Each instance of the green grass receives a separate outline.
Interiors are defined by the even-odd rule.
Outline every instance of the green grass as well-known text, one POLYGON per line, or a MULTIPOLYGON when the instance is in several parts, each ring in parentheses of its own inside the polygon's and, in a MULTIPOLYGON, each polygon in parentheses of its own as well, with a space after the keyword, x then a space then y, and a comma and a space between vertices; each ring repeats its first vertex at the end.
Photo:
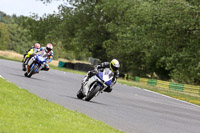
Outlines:
POLYGON ((120 131, 112 128, 104 123, 90 118, 83 114, 76 112, 68 110, 63 107, 40 98, 24 89, 18 87, 12 83, 0 78, 0 133, 12 133, 16 132, 23 133, 34 133, 38 132, 47 133, 101 133, 120 133, 120 131))
POLYGON ((183 92, 176 91, 167 89, 159 88, 158 87, 145 84, 143 84, 133 81, 129 81, 121 79, 119 79, 118 82, 124 84, 129 85, 127 86, 132 86, 140 88, 149 90, 162 94, 175 98, 181 100, 185 101, 198 105, 200 105, 200 97, 195 95, 187 94, 183 92))
POLYGON ((87 73, 83 71, 79 71, 66 68, 60 68, 56 66, 54 66, 50 64, 50 68, 53 69, 62 71, 74 73, 84 75, 87 73))

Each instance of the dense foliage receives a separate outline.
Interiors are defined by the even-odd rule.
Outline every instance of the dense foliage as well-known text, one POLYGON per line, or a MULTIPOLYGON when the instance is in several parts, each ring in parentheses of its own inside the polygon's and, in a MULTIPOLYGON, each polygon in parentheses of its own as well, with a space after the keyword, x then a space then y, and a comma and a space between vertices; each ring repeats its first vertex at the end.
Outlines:
MULTIPOLYGON (((76 59, 83 60, 90 56, 101 59, 103 61, 108 61, 114 58, 118 59, 121 64, 120 72, 128 73, 133 76, 148 77, 166 80, 171 80, 183 83, 191 83, 196 84, 200 83, 200 5, 199 0, 125 0, 117 0, 113 1, 105 0, 67 0, 71 5, 66 4, 60 5, 58 14, 46 15, 42 17, 35 15, 31 17, 17 17, 17 24, 27 29, 32 40, 36 40, 42 43, 52 42, 54 44, 57 57, 64 57, 70 59, 76 59)), ((50 2, 53 0, 46 0, 46 2, 50 2)))
POLYGON ((6 13, 0 12, 0 50, 12 50, 22 54, 29 48, 33 45, 35 41, 31 39, 30 31, 19 26, 15 21, 16 17, 17 18, 14 14, 12 17, 5 14, 6 13))

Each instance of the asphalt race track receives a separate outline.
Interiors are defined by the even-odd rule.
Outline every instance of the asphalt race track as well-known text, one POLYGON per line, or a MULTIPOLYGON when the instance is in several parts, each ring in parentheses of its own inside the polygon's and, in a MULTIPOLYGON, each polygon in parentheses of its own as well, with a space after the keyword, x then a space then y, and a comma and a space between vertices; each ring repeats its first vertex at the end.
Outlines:
POLYGON ((10 82, 12 82, 22 88, 24 88, 44 99, 48 99, 50 101, 65 107, 65 108, 83 113, 97 120, 102 121, 111 126, 115 128, 123 131, 127 133, 200 133, 200 107, 181 101, 170 98, 154 93, 137 88, 127 86, 119 84, 114 85, 114 90, 110 93, 105 93, 101 94, 97 97, 93 98, 90 102, 83 101, 76 98, 76 94, 80 86, 83 75, 76 74, 64 72, 56 70, 51 70, 47 72, 42 71, 38 74, 34 75, 30 78, 24 77, 24 72, 21 70, 22 66, 20 62, 16 62, 4 60, 0 60, 0 75, 10 82))

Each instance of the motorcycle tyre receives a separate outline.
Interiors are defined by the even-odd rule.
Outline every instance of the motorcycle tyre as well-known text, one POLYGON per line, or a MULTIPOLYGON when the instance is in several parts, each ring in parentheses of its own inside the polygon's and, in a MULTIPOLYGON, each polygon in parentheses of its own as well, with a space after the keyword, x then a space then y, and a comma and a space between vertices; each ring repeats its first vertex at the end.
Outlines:
POLYGON ((35 71, 37 68, 37 66, 35 64, 32 70, 31 69, 27 76, 28 77, 30 78, 35 72, 35 71))
POLYGON ((26 71, 26 67, 28 67, 24 64, 22 64, 22 70, 25 71, 26 71))
POLYGON ((82 89, 81 87, 77 93, 77 98, 79 99, 83 99, 84 97, 84 95, 82 91, 82 89))
POLYGON ((93 88, 91 92, 86 96, 85 101, 90 101, 96 94, 100 89, 100 87, 99 86, 95 86, 97 87, 93 88))

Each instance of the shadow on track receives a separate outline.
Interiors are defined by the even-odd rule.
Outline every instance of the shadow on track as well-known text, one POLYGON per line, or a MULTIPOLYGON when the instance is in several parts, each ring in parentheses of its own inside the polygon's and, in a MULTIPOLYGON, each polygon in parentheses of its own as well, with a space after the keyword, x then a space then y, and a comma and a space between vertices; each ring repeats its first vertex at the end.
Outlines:
POLYGON ((86 101, 82 99, 79 99, 76 97, 69 96, 65 95, 59 95, 59 96, 71 98, 77 100, 89 103, 92 103, 106 106, 111 106, 107 104, 106 104, 93 101, 86 101))
MULTIPOLYGON (((89 102, 89 103, 95 103, 95 104, 104 105, 104 106, 110 106, 111 105, 105 104, 105 103, 99 103, 99 102, 95 102, 95 101, 85 101, 85 102, 89 102)), ((78 99, 78 98, 77 98, 78 99)), ((83 101, 84 101, 84 100, 83 101)))
POLYGON ((10 74, 12 73, 7 73, 7 74, 15 76, 21 77, 29 79, 37 80, 41 81, 45 81, 48 82, 45 80, 32 77, 30 78, 24 76, 24 75, 12 74, 14 73, 10 74))

